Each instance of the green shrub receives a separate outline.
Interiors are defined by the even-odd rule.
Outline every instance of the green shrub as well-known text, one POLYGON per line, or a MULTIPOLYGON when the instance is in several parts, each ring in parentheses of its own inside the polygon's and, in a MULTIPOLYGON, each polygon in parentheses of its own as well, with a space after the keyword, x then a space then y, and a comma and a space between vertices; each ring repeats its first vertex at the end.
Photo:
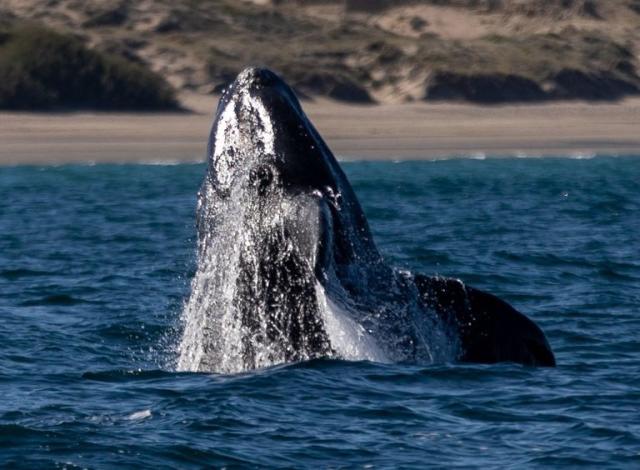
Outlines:
POLYGON ((177 108, 177 103, 173 90, 163 78, 141 66, 118 57, 87 49, 79 39, 36 26, 22 26, 0 33, 4 40, 0 42, 0 108, 29 110, 59 108, 74 109, 127 110, 148 110, 177 108))

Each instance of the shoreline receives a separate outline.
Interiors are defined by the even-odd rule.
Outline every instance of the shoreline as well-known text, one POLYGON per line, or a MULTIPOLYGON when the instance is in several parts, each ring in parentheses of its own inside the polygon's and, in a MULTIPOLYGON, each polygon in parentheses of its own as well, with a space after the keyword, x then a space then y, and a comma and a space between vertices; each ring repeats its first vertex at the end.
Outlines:
MULTIPOLYGON (((481 106, 476 105, 419 103, 398 105, 348 105, 320 99, 303 102, 303 108, 339 160, 424 160, 452 158, 571 156, 577 158, 598 155, 640 155, 640 99, 635 98, 616 103, 564 102, 529 105, 481 106)), ((217 101, 215 96, 185 95, 182 101, 193 113, 104 113, 86 112, 46 113, 0 112, 0 165, 87 163, 171 163, 204 161, 209 130, 217 101)))

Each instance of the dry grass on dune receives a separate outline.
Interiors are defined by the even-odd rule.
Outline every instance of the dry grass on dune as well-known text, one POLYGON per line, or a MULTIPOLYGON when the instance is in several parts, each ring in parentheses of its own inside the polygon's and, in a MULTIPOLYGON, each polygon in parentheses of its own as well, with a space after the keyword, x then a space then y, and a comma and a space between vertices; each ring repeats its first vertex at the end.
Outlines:
POLYGON ((249 63, 267 65, 279 71, 303 96, 323 96, 343 101, 392 103, 421 100, 453 100, 486 103, 525 102, 564 99, 613 100, 640 92, 640 77, 637 72, 640 40, 640 0, 288 0, 180 0, 109 1, 105 0, 5 0, 4 7, 16 21, 37 21, 58 30, 71 32, 89 47, 147 67, 163 76, 178 90, 205 94, 216 93, 249 63))

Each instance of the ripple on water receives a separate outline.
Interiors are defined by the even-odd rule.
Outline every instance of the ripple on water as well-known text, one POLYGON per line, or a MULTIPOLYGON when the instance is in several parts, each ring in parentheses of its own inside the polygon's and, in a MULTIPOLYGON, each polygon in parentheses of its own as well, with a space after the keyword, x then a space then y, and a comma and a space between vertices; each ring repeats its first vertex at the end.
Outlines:
POLYGON ((490 365, 443 364, 434 366, 319 360, 230 376, 172 372, 180 313, 194 270, 194 199, 204 173, 203 165, 148 166, 128 165, 64 166, 53 168, 20 167, 0 169, 0 385, 0 461, 4 466, 25 468, 192 467, 212 466, 343 467, 561 467, 634 468, 640 460, 639 388, 640 270, 636 249, 640 246, 640 159, 599 157, 588 160, 550 159, 465 160, 389 163, 347 163, 343 165, 367 214, 377 243, 390 263, 416 271, 459 277, 476 287, 497 293, 536 320, 544 328, 557 355, 559 367, 545 371, 510 364, 490 365))

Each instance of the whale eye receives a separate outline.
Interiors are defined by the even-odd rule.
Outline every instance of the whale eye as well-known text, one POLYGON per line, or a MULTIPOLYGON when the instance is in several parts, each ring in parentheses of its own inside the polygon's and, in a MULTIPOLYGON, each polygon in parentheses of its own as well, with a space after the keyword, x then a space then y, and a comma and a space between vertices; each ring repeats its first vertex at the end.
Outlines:
POLYGON ((273 183, 274 179, 274 174, 272 168, 268 166, 261 166, 251 170, 249 176, 250 184, 258 189, 259 193, 264 193, 269 186, 273 183))

